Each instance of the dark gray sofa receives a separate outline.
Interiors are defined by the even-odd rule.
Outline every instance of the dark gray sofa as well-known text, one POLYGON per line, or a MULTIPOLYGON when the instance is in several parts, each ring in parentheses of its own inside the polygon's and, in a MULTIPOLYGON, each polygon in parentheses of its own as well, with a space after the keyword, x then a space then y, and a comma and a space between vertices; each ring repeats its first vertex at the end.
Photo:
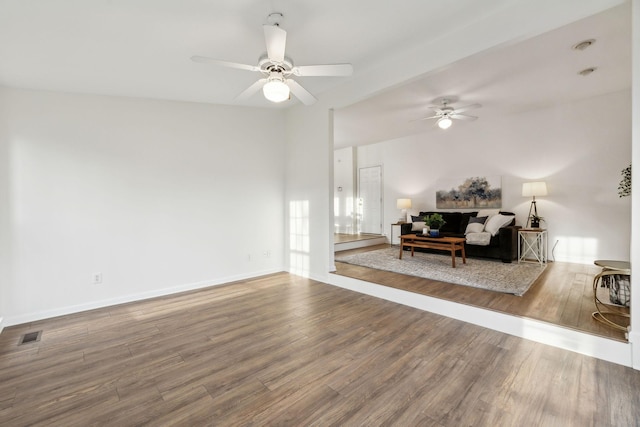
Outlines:
MULTIPOLYGON (((518 237, 518 231, 521 227, 515 225, 515 214, 508 212, 499 212, 503 215, 513 216, 513 220, 510 224, 499 229, 498 233, 492 237, 489 246, 473 245, 465 243, 465 252, 467 256, 499 259, 506 263, 510 263, 517 259, 518 237)), ((436 212, 442 215, 446 223, 440 229, 440 236, 465 237, 465 231, 471 217, 476 217, 478 212, 436 212)), ((412 223, 401 224, 401 234, 408 234, 421 233, 412 230, 412 223)), ((414 221, 422 221, 423 216, 437 213, 434 211, 422 212, 417 216, 414 217, 414 221)), ((438 252, 436 250, 416 248, 417 252, 419 250, 427 252, 438 252)), ((405 250, 410 250, 410 248, 405 248, 405 250)))

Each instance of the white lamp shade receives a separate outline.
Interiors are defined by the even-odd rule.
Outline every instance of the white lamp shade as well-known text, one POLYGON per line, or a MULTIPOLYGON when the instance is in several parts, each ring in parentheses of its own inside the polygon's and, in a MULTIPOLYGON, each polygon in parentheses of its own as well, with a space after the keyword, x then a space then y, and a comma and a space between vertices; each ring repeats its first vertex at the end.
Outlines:
POLYGON ((528 183, 523 183, 522 192, 522 196, 524 197, 547 196, 547 187, 545 182, 530 182, 528 183))
POLYGON ((444 118, 439 119, 437 123, 440 128, 443 129, 447 129, 452 125, 452 121, 451 119, 447 117, 442 117, 444 118))
POLYGON ((397 209, 410 209, 412 205, 412 203, 411 199, 397 199, 397 209))
POLYGON ((272 102, 278 103, 289 99, 290 90, 288 86, 283 81, 279 80, 269 80, 263 87, 263 92, 266 99, 272 102))

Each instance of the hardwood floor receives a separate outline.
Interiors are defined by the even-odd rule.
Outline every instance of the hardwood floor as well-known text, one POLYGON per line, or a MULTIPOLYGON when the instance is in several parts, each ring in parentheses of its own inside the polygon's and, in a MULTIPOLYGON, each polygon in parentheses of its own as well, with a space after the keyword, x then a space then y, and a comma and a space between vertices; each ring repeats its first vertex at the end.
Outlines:
MULTIPOLYGON (((545 271, 522 297, 426 279, 336 262, 337 274, 360 279, 379 284, 465 304, 538 320, 600 336, 627 342, 624 332, 607 326, 593 319, 591 314, 595 309, 593 298, 593 278, 601 269, 595 266, 556 262, 549 263, 545 271)), ((340 255, 379 249, 389 245, 381 245, 341 252, 340 255)), ((621 318, 617 320, 628 324, 629 320, 621 318)))
POLYGON ((0 335, 0 426, 177 425, 329 425, 352 426, 372 425, 483 426, 506 425, 616 426, 636 425, 640 415, 640 371, 537 343, 296 276, 279 274, 167 297, 127 304, 6 328, 0 335), (23 333, 42 330, 40 341, 17 346, 23 333))

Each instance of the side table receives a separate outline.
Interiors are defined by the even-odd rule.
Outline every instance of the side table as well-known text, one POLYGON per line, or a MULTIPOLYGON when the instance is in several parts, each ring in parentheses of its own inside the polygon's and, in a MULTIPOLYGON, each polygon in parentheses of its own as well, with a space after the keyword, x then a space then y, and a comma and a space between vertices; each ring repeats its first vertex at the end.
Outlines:
POLYGON ((622 301, 613 302, 610 297, 610 302, 604 302, 597 296, 598 283, 608 287, 616 287, 618 292, 623 298, 628 303, 630 296, 630 284, 631 266, 630 262, 613 260, 597 260, 593 263, 602 268, 602 271, 594 277, 593 285, 594 303, 597 310, 592 313, 592 317, 596 320, 616 329, 624 331, 628 339, 629 321, 624 319, 630 319, 629 309, 622 304, 622 301), (626 281, 627 287, 622 286, 626 281))
MULTIPOLYGON (((398 226, 400 227, 405 223, 397 222, 391 224, 390 243, 393 247, 394 244, 393 239, 393 230, 394 226, 398 226)), ((400 232, 398 234, 400 237, 401 233, 401 229, 400 232)))
POLYGON ((518 263, 530 261, 539 263, 543 265, 547 263, 548 241, 546 229, 540 229, 524 228, 518 230, 518 263), (527 258, 528 255, 532 258, 527 258))

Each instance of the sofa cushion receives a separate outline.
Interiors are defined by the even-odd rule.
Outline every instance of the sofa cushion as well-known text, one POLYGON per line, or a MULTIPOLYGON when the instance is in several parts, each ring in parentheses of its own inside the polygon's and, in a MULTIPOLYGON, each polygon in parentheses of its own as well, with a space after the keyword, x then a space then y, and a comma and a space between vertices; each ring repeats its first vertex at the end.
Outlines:
POLYGON ((446 223, 440 228, 440 232, 447 232, 459 234, 460 233, 464 233, 460 226, 462 219, 462 212, 439 212, 431 211, 429 212, 420 212, 421 216, 431 215, 437 213, 441 215, 446 223))
POLYGON ((467 235, 466 239, 466 243, 472 245, 488 246, 490 244, 492 236, 489 232, 474 232, 476 233, 471 233, 467 235))
POLYGON ((442 231, 448 232, 459 233, 460 231, 460 226, 462 218, 462 214, 459 212, 454 212, 450 213, 448 212, 446 213, 441 213, 441 214, 446 222, 441 228, 442 231))

